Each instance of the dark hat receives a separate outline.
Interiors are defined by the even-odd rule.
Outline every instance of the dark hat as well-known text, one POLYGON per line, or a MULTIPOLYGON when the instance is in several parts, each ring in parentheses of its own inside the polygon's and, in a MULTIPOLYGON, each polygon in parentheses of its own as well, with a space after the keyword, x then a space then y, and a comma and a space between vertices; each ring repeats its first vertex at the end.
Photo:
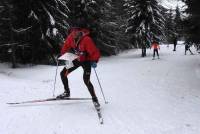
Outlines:
POLYGON ((76 19, 77 28, 78 27, 84 28, 87 27, 87 23, 85 18, 84 17, 80 17, 76 19))

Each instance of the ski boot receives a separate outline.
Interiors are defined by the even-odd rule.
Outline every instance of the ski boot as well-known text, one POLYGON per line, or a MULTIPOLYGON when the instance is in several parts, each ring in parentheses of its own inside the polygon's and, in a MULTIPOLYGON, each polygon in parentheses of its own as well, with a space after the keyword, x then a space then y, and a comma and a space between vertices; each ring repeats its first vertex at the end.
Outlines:
POLYGON ((66 92, 65 90, 65 92, 57 96, 56 98, 59 99, 69 98, 70 96, 70 92, 66 92))

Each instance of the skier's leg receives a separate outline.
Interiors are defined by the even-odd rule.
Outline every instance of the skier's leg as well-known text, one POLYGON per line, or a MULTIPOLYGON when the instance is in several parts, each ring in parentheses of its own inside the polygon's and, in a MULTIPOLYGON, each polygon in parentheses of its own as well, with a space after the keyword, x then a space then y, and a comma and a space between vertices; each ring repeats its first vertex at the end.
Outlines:
POLYGON ((88 62, 84 62, 83 66, 82 66, 84 71, 83 78, 84 82, 87 87, 89 91, 91 96, 92 96, 93 101, 97 101, 98 103, 98 100, 95 93, 94 88, 90 80, 91 71, 91 67, 90 62, 86 61, 88 62))
POLYGON ((157 50, 156 48, 156 52, 159 59, 159 57, 158 48, 157 50))
POLYGON ((153 60, 155 57, 155 52, 156 50, 154 48, 153 53, 153 60))
POLYGON ((76 69, 80 66, 80 63, 77 61, 75 61, 73 62, 74 66, 68 69, 64 68, 61 72, 60 74, 62 82, 64 86, 64 90, 65 90, 63 94, 59 95, 58 97, 62 98, 63 97, 69 97, 70 95, 70 91, 68 83, 68 77, 67 79, 68 74, 75 70, 76 69))
POLYGON ((67 93, 71 92, 69 91, 68 80, 67 76, 68 72, 68 70, 64 67, 62 71, 60 73, 61 79, 64 86, 65 92, 69 92, 67 93))
POLYGON ((178 44, 174 44, 174 48, 173 51, 176 51, 176 45, 178 44))

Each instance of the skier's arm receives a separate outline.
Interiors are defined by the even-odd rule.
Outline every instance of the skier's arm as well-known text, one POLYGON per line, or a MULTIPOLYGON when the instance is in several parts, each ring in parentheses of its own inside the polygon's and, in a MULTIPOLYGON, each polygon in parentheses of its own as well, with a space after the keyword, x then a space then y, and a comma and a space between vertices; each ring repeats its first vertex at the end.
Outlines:
POLYGON ((91 61, 98 62, 100 57, 100 53, 98 49, 95 45, 91 38, 89 37, 85 37, 84 40, 86 41, 83 41, 87 44, 85 44, 86 48, 85 48, 87 52, 89 55, 91 61))

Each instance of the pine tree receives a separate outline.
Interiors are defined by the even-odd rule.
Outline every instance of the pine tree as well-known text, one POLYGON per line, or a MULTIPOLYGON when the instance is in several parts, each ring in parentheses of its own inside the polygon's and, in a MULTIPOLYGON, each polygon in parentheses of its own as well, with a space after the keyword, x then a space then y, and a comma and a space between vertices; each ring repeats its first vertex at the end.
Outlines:
MULTIPOLYGON (((128 43, 127 43, 126 38, 124 34, 123 27, 121 27, 122 23, 122 17, 119 15, 118 14, 119 9, 122 8, 123 8, 123 1, 121 0, 104 0, 104 4, 103 6, 100 2, 99 4, 101 8, 102 12, 102 15, 99 20, 100 23, 99 24, 101 33, 98 33, 98 41, 100 45, 100 47, 102 47, 106 55, 110 55, 117 54, 120 50, 124 50, 125 49, 130 48, 128 43)), ((121 11, 123 11, 122 9, 121 11)), ((122 15, 122 12, 121 13, 122 15)))
POLYGON ((174 39, 177 34, 175 30, 175 25, 173 11, 171 8, 169 11, 168 9, 166 13, 165 14, 166 22, 165 29, 166 39, 167 43, 173 43, 173 41, 174 39))
POLYGON ((1 37, 4 44, 2 45, 1 46, 1 50, 5 51, 4 52, 4 56, 3 54, 4 57, 1 59, 6 60, 8 59, 4 58, 5 56, 7 57, 12 57, 7 60, 9 60, 11 59, 12 64, 12 68, 15 68, 16 66, 16 43, 14 41, 14 34, 12 28, 13 30, 13 20, 14 16, 13 18, 12 13, 13 8, 11 4, 10 5, 10 0, 4 1, 6 0, 2 0, 1 3, 2 7, 1 14, 0 14, 2 18, 1 22, 2 30, 0 33, 1 33, 1 37), (9 56, 6 55, 7 52, 9 56), (6 33, 3 33, 4 32, 6 33), (5 44, 6 43, 8 44, 5 44))
MULTIPOLYGON (((120 48, 119 49, 119 44, 117 44, 117 41, 116 32, 119 25, 115 22, 114 12, 112 11, 113 9, 113 4, 111 0, 104 0, 104 2, 102 1, 104 4, 104 5, 101 3, 97 3, 100 7, 100 11, 102 11, 102 15, 99 19, 99 28, 97 29, 101 30, 98 32, 97 30, 97 41, 100 48, 102 48, 104 54, 109 55, 117 54, 120 48)), ((100 0, 96 0, 98 1, 100 0)))
POLYGON ((199 9, 200 5, 200 1, 198 0, 182 0, 186 3, 187 7, 187 8, 185 12, 187 13, 188 17, 184 20, 185 28, 185 33, 186 31, 185 37, 187 42, 194 43, 199 47, 200 47, 200 36, 199 38, 200 32, 200 7, 199 9))
POLYGON ((43 61, 47 61, 52 58, 55 62, 54 54, 58 53, 60 49, 60 45, 64 40, 64 38, 69 27, 68 20, 68 16, 69 10, 66 4, 68 2, 64 0, 52 0, 48 1, 42 0, 11 0, 7 1, 12 8, 11 13, 12 21, 12 25, 9 33, 13 33, 13 42, 18 45, 15 45, 16 49, 16 57, 18 62, 30 62, 35 63, 43 61))
POLYGON ((9 27, 9 19, 8 21, 9 17, 8 12, 6 12, 6 8, 4 4, 3 5, 3 1, 0 1, 0 30, 1 28, 0 33, 0 45, 3 46, 2 44, 7 43, 7 40, 8 42, 10 36, 9 33, 9 29, 8 31, 9 27))
POLYGON ((182 22, 181 13, 179 8, 177 5, 175 12, 175 16, 174 20, 175 26, 175 31, 178 37, 182 37, 183 30, 183 26, 182 22))
POLYGON ((129 14, 128 23, 127 27, 126 32, 132 35, 132 39, 138 48, 142 48, 142 57, 146 56, 146 48, 149 47, 150 47, 150 42, 153 40, 151 39, 157 40, 159 41, 164 34, 164 30, 165 24, 164 19, 161 13, 161 7, 158 3, 157 0, 142 0, 144 1, 138 0, 133 0, 135 1, 129 0, 125 0, 126 2, 125 6, 127 7, 127 13, 129 14))
POLYGON ((116 43, 118 48, 119 48, 119 50, 129 49, 135 47, 129 42, 130 38, 130 37, 125 34, 126 27, 125 23, 126 25, 127 12, 126 14, 125 7, 123 6, 125 3, 125 1, 123 0, 112 0, 112 4, 111 2, 112 7, 110 13, 111 17, 110 21, 111 20, 113 24, 115 24, 114 32, 113 33, 116 39, 116 43))

